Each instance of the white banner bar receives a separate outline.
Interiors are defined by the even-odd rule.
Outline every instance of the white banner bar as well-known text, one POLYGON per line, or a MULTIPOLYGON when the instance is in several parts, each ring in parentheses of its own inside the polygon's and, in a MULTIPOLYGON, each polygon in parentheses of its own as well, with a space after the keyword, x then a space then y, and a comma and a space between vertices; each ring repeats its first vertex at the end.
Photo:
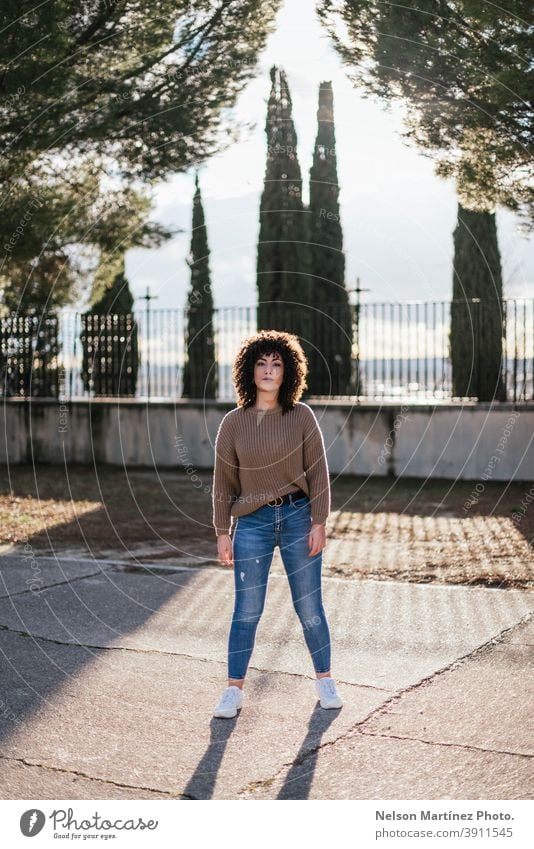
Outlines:
POLYGON ((8 848, 23 846, 46 847, 70 844, 126 847, 159 847, 163 839, 175 848, 186 844, 194 849, 208 839, 221 846, 249 844, 258 849, 278 847, 335 845, 360 849, 402 847, 413 849, 431 847, 463 849, 467 847, 531 847, 534 829, 532 800, 318 800, 284 801, 284 805, 276 805, 277 800, 203 800, 194 805, 183 804, 188 800, 170 799, 165 801, 137 800, 30 800, 1 802, 2 844, 8 848), (199 806, 210 807, 203 812, 199 806), (291 812, 290 805, 299 807, 291 812))

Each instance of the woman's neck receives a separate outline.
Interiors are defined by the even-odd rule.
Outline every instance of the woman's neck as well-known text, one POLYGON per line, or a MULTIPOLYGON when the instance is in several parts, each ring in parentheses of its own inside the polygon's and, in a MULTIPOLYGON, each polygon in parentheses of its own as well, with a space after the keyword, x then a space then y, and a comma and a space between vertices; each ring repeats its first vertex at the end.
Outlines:
POLYGON ((258 392, 255 402, 252 409, 262 412, 274 412, 281 409, 281 406, 278 399, 278 396, 273 398, 270 392, 271 397, 262 397, 263 393, 258 392))
POLYGON ((256 402, 251 409, 253 409, 259 412, 274 412, 278 411, 282 409, 280 404, 276 403, 270 406, 263 405, 258 407, 258 402, 256 402))

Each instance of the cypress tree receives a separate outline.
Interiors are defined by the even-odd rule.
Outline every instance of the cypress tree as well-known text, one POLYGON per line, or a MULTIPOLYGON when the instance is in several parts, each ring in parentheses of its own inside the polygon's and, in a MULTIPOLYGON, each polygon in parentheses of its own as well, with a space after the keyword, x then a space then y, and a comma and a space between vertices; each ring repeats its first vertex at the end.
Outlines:
POLYGON ((311 288, 313 295, 313 304, 316 309, 312 314, 314 347, 308 383, 312 394, 353 394, 355 381, 351 380, 352 368, 352 319, 348 293, 345 287, 345 262, 339 202, 332 82, 321 82, 319 89, 319 99, 317 115, 318 127, 310 176, 309 228, 310 232, 311 288))
POLYGON ((268 104, 266 124, 267 148, 265 179, 260 208, 260 225, 257 262, 257 278, 258 298, 257 323, 258 329, 276 329, 296 333, 306 351, 309 337, 309 315, 305 305, 309 304, 309 279, 307 275, 309 266, 306 211, 302 199, 302 177, 297 155, 297 137, 292 117, 292 104, 285 72, 273 65, 270 74, 272 83, 268 104))
POLYGON ((452 389, 454 397, 477 397, 480 401, 505 400, 506 392, 503 377, 503 310, 501 265, 496 226, 495 213, 470 211, 458 204, 457 224, 454 233, 453 301, 451 309, 450 349, 452 368, 452 389))
POLYGON ((187 261, 191 271, 190 287, 186 312, 185 360, 183 378, 183 396, 195 398, 215 398, 217 394, 217 371, 216 367, 213 326, 213 302, 209 263, 209 251, 207 233, 198 177, 196 173, 195 180, 195 192, 193 201, 192 228, 190 255, 187 261))
POLYGON ((110 286, 105 290, 100 298, 82 317, 82 325, 81 340, 83 353, 82 360, 82 382, 86 391, 93 391, 94 395, 117 396, 135 396, 139 363, 138 342, 138 329, 133 313, 134 300, 124 270, 124 257, 121 270, 116 274, 110 286))

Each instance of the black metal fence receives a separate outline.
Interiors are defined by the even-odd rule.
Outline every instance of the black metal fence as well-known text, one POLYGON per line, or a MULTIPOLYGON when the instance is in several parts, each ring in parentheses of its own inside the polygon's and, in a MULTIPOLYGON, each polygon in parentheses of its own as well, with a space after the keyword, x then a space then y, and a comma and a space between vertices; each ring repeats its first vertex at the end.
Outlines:
MULTIPOLYGON (((0 319, 0 386, 4 397, 51 397, 63 400, 101 396, 165 399, 183 397, 183 375, 187 354, 186 311, 182 309, 153 310, 118 316, 89 316, 65 309, 56 315, 24 316, 8 315, 0 319)), ((461 347, 467 370, 467 392, 460 397, 478 398, 486 367, 488 340, 484 333, 480 301, 424 302, 366 303, 346 307, 343 321, 331 310, 325 323, 323 309, 319 327, 310 312, 309 337, 317 351, 334 349, 324 334, 350 333, 350 353, 353 390, 348 394, 334 394, 327 386, 323 395, 313 394, 317 398, 391 401, 413 400, 448 401, 455 398, 451 348, 451 313, 460 302, 466 314, 461 347)), ((521 402, 534 400, 534 299, 509 299, 503 302, 492 347, 497 353, 501 398, 521 402)), ((216 356, 218 400, 233 400, 235 396, 231 381, 232 361, 242 340, 256 331, 257 306, 216 308, 205 320, 211 327, 216 356)), ((333 377, 340 364, 326 363, 333 377)))
POLYGON ((3 394, 8 397, 58 397, 60 390, 59 380, 60 372, 60 348, 59 335, 60 319, 57 315, 34 316, 9 315, 0 319, 0 384, 3 394))

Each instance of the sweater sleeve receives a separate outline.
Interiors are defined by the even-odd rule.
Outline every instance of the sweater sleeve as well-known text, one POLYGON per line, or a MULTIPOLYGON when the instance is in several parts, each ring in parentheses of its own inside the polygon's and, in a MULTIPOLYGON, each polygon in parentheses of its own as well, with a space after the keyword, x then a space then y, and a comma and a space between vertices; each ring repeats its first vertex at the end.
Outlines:
POLYGON ((232 425, 225 416, 220 424, 215 441, 215 454, 213 484, 213 524, 217 536, 230 533, 231 517, 231 507, 235 497, 239 496, 241 489, 239 478, 239 464, 235 449, 232 425))
POLYGON ((331 509, 331 497, 329 476, 326 453, 323 437, 317 419, 313 410, 308 408, 304 426, 303 456, 304 468, 309 485, 311 506, 311 516, 313 524, 326 524, 331 509))

